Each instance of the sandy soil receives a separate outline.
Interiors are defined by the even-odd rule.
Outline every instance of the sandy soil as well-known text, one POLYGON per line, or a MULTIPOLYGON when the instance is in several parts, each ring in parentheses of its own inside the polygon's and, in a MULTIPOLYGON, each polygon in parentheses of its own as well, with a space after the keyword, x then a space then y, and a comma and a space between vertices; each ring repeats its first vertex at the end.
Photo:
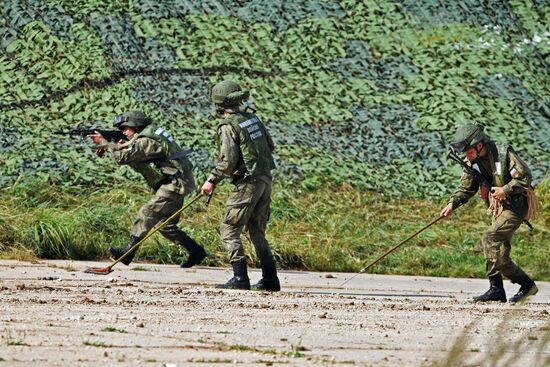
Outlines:
MULTIPOLYGON (((444 361, 455 344, 465 360, 455 365, 489 365, 488 360, 518 358, 510 366, 550 365, 550 333, 550 283, 538 282, 540 292, 524 305, 496 304, 474 304, 468 300, 487 289, 487 281, 481 280, 368 275, 363 273, 342 287, 338 286, 353 274, 336 273, 280 272, 284 292, 273 294, 257 292, 217 290, 214 285, 225 281, 231 276, 227 269, 212 268, 182 269, 178 267, 145 264, 117 265, 113 273, 103 276, 82 273, 89 266, 107 266, 103 263, 67 261, 42 261, 35 263, 0 261, 0 366, 219 366, 236 364, 247 366, 421 366, 444 361), (463 343, 455 343, 460 335, 466 335, 463 343)), ((518 287, 507 282, 507 292, 512 296, 518 287)), ((256 269, 250 271, 253 283, 259 279, 260 274, 256 269)))

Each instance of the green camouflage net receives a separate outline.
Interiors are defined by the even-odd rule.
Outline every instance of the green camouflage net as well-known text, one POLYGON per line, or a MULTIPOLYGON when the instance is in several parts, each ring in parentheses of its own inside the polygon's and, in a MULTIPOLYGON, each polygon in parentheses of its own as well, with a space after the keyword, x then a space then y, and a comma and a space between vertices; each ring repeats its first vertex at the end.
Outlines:
POLYGON ((211 118, 214 114, 215 110, 210 100, 208 93, 210 86, 209 82, 206 78, 199 76, 176 75, 172 74, 163 79, 156 76, 135 76, 131 78, 135 87, 130 93, 139 103, 151 104, 157 106, 162 113, 168 116, 185 113, 202 115, 207 118, 211 118), (171 98, 165 98, 168 94, 171 98))
POLYGON ((296 1, 291 2, 282 0, 253 0, 236 12, 239 17, 249 22, 265 22, 270 23, 273 27, 279 31, 285 30, 302 20, 307 19, 334 17, 342 17, 346 14, 337 3, 333 2, 309 1, 304 1, 300 2, 296 1))
POLYGON ((194 1, 188 0, 169 2, 162 2, 151 0, 138 0, 133 2, 139 11, 140 15, 146 18, 172 18, 183 17, 188 14, 200 14, 205 13, 226 16, 231 16, 231 9, 237 8, 249 1, 242 1, 228 0, 224 1, 210 0, 196 0, 194 1))
MULTIPOLYGON (((502 98, 514 101, 521 111, 526 122, 532 128, 524 133, 525 142, 516 148, 519 152, 523 152, 530 158, 538 177, 550 170, 550 162, 546 156, 537 154, 541 151, 550 152, 550 140, 548 136, 548 124, 550 117, 550 103, 537 100, 516 78, 505 76, 499 74, 481 78, 475 87, 482 96, 492 98, 502 98)), ((509 143, 514 144, 514 140, 509 143)))
POLYGON ((17 34, 29 23, 34 20, 39 20, 46 24, 56 36, 62 39, 71 39, 70 30, 73 23, 72 17, 64 12, 63 8, 59 5, 48 5, 39 0, 20 1, 14 0, 3 0, 0 6, 0 34, 0 38, 6 41, 1 43, 2 47, 7 46, 11 41, 15 40, 17 34))
POLYGON ((497 142, 511 144, 532 167, 536 183, 550 174, 550 107, 548 66, 550 51, 550 3, 542 0, 492 1, 397 0, 393 1, 365 0, 318 1, 214 0, 135 1, 93 0, 3 0, 0 5, 0 186, 8 185, 21 176, 39 176, 59 184, 101 185, 134 177, 129 169, 120 169, 96 157, 88 141, 51 135, 54 130, 95 123, 110 128, 115 115, 129 109, 141 109, 172 132, 182 146, 194 146, 192 159, 200 179, 213 164, 213 136, 217 122, 208 95, 210 86, 226 78, 236 79, 251 92, 251 103, 272 133, 277 146, 277 176, 308 188, 345 183, 394 195, 442 197, 456 186, 460 169, 449 166, 446 157, 447 145, 458 125, 472 121, 484 124, 489 135, 497 142))
POLYGON ((490 1, 478 0, 460 0, 456 1, 434 0, 402 0, 406 10, 411 13, 420 18, 423 23, 442 24, 455 23, 468 23, 475 26, 484 26, 489 27, 499 26, 507 28, 514 26, 513 22, 508 11, 504 0, 494 0, 490 1))
POLYGON ((360 41, 351 41, 346 44, 346 57, 337 60, 329 66, 344 78, 361 78, 373 80, 378 88, 385 89, 405 89, 403 79, 412 74, 417 72, 417 69, 405 55, 384 57, 379 60, 375 60, 372 55, 366 42, 360 41))
POLYGON ((175 52, 168 46, 159 44, 155 39, 137 37, 133 30, 133 26, 130 22, 114 17, 107 16, 95 18, 91 20, 91 25, 102 41, 108 50, 112 67, 119 70, 130 70, 161 67, 171 67, 177 58, 175 52))

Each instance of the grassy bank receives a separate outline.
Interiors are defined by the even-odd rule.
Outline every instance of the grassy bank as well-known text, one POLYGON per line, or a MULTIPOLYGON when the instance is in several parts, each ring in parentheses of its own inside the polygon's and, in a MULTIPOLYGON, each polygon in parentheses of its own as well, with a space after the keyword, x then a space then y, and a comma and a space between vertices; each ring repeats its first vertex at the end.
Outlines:
MULTIPOLYGON (((359 191, 347 186, 307 191, 278 184, 274 190, 271 219, 268 229, 268 237, 281 268, 326 271, 357 271, 395 244, 436 218, 445 201, 433 202, 385 197, 377 193, 359 191)), ((135 213, 150 194, 140 185, 110 189, 102 188, 68 188, 56 187, 36 181, 23 180, 16 185, 0 191, 0 257, 17 259, 52 258, 77 259, 108 259, 106 248, 111 243, 118 245, 125 244, 135 213)), ((480 242, 480 235, 491 220, 478 200, 459 210, 451 220, 435 225, 393 253, 370 271, 377 273, 463 277, 484 277, 484 262, 480 242)), ((537 279, 550 280, 550 270, 547 265, 550 254, 550 186, 547 181, 536 189, 541 207, 541 217, 534 223, 537 230, 530 232, 524 225, 519 229, 513 243, 512 258, 537 279)), ((221 185, 208 209, 198 203, 183 213, 181 226, 209 250, 208 265, 227 265, 226 253, 220 246, 217 227, 222 215, 224 201, 231 187, 221 185)), ((139 260, 162 263, 179 263, 186 253, 158 235, 154 235, 139 252, 139 260)), ((256 262, 253 252, 245 239, 252 263, 256 262)))

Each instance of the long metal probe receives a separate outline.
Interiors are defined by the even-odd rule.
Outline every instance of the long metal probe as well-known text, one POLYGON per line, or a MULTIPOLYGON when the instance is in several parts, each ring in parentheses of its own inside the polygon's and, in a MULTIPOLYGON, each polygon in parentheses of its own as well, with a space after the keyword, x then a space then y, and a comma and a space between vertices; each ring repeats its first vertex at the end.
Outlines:
POLYGON ((443 218, 443 216, 439 216, 439 217, 435 219, 431 222, 414 233, 386 252, 364 268, 363 268, 357 273, 352 277, 343 282, 339 287, 341 287, 359 275, 363 273, 375 265, 380 261, 397 249, 404 244, 422 232, 436 223, 443 218))
POLYGON ((150 230, 148 234, 126 251, 122 256, 115 260, 112 264, 105 268, 89 268, 84 272, 95 274, 107 274, 111 272, 113 267, 122 260, 129 255, 132 251, 138 247, 156 232, 160 229, 164 227, 165 225, 176 217, 183 211, 196 201, 203 196, 201 193, 199 193, 167 219, 150 230))

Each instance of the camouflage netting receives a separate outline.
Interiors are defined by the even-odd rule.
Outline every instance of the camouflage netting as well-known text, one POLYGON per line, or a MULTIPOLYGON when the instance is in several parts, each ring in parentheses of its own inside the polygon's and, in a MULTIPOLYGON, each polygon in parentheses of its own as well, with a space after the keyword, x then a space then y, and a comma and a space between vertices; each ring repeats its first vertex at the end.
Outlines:
POLYGON ((98 160, 86 141, 55 135, 51 132, 103 120, 102 127, 110 127, 115 114, 139 107, 173 132, 183 146, 194 146, 195 152, 191 157, 201 178, 212 163, 215 116, 208 97, 209 86, 225 78, 234 78, 251 91, 251 103, 271 130, 277 145, 278 177, 311 188, 326 184, 349 184, 394 195, 442 197, 457 184, 458 167, 451 168, 446 158, 447 144, 456 127, 470 120, 484 124, 489 135, 498 142, 511 142, 534 169, 535 183, 550 175, 550 98, 549 94, 550 32, 550 0, 466 0, 451 2, 440 0, 355 1, 177 0, 169 3, 150 0, 123 2, 108 0, 3 0, 0 7, 0 186, 6 186, 21 176, 40 176, 60 184, 107 184, 133 177, 131 172, 98 160))

